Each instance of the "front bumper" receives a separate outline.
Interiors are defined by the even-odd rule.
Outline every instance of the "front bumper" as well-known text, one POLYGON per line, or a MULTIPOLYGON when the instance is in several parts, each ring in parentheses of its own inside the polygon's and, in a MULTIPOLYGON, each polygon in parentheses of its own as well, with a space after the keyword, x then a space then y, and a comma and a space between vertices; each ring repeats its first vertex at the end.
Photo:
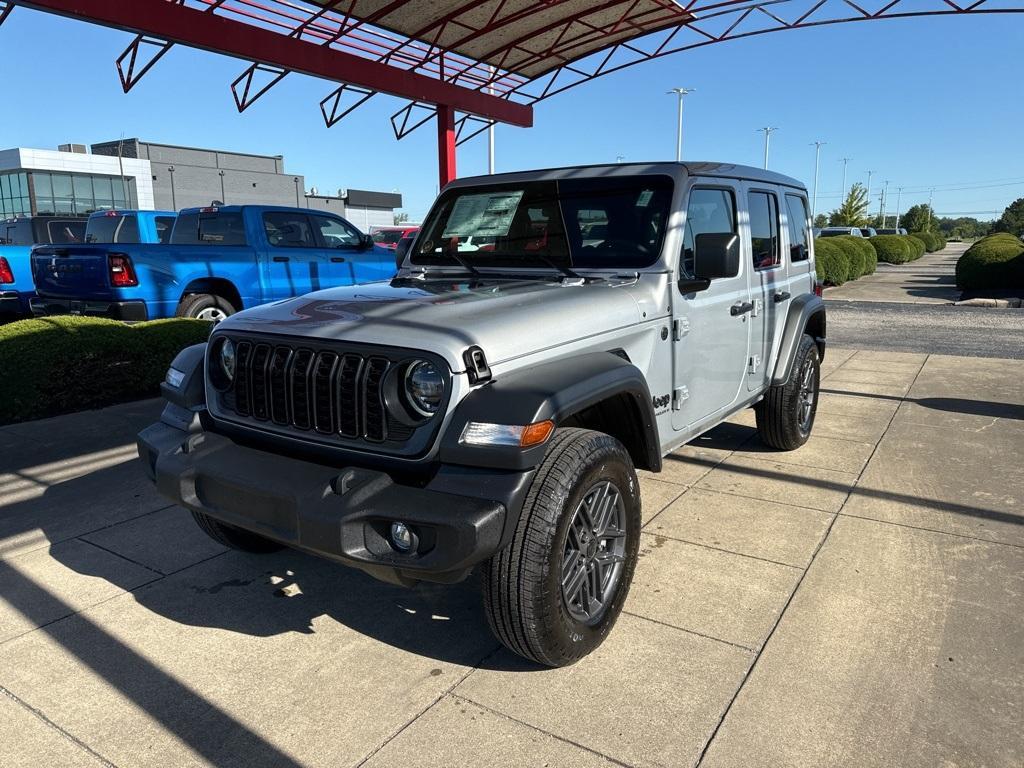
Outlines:
POLYGON ((359 568, 380 579, 408 585, 423 580, 450 583, 464 578, 475 565, 493 555, 506 541, 516 521, 533 472, 510 472, 443 466, 424 487, 399 484, 386 473, 354 467, 338 468, 307 462, 239 445, 221 435, 203 431, 194 418, 191 428, 185 426, 180 409, 170 405, 162 421, 144 430, 138 437, 139 455, 159 491, 183 506, 260 535, 359 568), (419 548, 405 555, 392 548, 387 537, 391 522, 401 520, 419 535, 419 548))
POLYGON ((146 304, 142 300, 124 301, 101 301, 79 300, 38 296, 32 298, 30 302, 32 314, 36 316, 64 315, 68 314, 103 317, 132 322, 148 320, 148 312, 146 304))

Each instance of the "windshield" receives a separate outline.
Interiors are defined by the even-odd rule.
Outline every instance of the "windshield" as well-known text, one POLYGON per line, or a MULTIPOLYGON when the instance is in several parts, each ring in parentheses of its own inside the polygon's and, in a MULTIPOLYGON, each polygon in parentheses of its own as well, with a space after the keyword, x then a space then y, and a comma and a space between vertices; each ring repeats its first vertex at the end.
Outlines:
POLYGON ((669 176, 627 176, 531 182, 446 190, 428 217, 410 260, 417 265, 452 265, 461 261, 476 267, 512 267, 637 268, 649 266, 658 259, 670 210, 673 182, 669 176))

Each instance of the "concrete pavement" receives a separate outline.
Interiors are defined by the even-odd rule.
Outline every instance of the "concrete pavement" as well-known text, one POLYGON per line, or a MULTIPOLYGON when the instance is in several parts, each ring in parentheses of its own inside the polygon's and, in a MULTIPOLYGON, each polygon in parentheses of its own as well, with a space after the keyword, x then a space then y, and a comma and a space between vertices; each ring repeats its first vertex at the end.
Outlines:
POLYGON ((624 615, 600 651, 568 670, 540 670, 499 648, 483 620, 476 583, 402 590, 291 550, 263 557, 225 551, 202 536, 185 512, 158 498, 133 461, 134 432, 158 413, 150 402, 0 429, 0 766, 339 766, 694 766, 1019 766, 1024 752, 1024 465, 1024 362, 831 348, 814 437, 800 450, 780 454, 759 444, 748 411, 667 459, 665 473, 641 476, 645 524, 636 578, 624 615))
POLYGON ((826 289, 824 298, 839 301, 893 302, 923 304, 948 304, 960 299, 960 291, 956 288, 955 271, 956 262, 970 245, 965 243, 949 243, 945 249, 939 252, 926 254, 916 261, 900 265, 893 265, 880 262, 875 273, 844 284, 840 286, 826 289))

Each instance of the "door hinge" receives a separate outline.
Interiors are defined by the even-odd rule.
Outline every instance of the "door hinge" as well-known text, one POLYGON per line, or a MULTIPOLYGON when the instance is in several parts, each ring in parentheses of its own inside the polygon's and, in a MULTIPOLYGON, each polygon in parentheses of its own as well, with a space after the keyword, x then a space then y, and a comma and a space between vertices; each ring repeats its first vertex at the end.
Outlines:
POLYGON ((674 320, 673 329, 674 327, 674 340, 679 341, 690 332, 690 324, 687 316, 680 316, 674 320))
POLYGON ((751 312, 751 317, 756 317, 760 315, 763 309, 764 303, 762 299, 756 299, 756 297, 753 301, 753 308, 751 312))
POLYGON ((748 364, 748 372, 752 374, 757 373, 761 362, 761 356, 756 354, 749 357, 748 364))
POLYGON ((674 389, 673 394, 672 409, 675 411, 681 410, 684 401, 688 399, 689 395, 688 388, 685 386, 674 389))

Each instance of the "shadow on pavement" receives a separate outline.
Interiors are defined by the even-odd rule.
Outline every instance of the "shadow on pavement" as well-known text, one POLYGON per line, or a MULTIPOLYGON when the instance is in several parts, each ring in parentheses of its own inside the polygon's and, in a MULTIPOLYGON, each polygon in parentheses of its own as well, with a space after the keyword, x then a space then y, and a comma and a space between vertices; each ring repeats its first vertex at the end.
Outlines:
POLYGON ((931 409, 960 414, 1016 420, 1024 420, 1024 406, 1008 403, 958 398, 930 397, 921 398, 905 397, 859 392, 826 388, 822 388, 821 393, 844 395, 878 399, 902 401, 919 405, 931 409))

